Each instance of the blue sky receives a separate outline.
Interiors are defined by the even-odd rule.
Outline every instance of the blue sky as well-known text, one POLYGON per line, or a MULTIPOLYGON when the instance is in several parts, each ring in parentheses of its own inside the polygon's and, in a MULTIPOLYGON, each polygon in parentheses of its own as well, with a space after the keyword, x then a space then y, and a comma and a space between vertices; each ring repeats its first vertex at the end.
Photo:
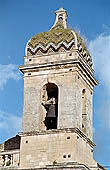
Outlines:
POLYGON ((95 73, 95 75, 99 82, 99 86, 95 87, 94 92, 93 126, 94 136, 94 141, 97 145, 94 152, 94 158, 98 161, 103 165, 110 165, 110 99, 110 51, 109 53, 110 45, 110 0, 44 0, 0 0, 0 143, 14 135, 21 130, 22 113, 23 105, 23 75, 18 71, 17 66, 23 64, 23 57, 25 54, 25 47, 28 40, 39 32, 41 32, 49 30, 53 24, 55 19, 54 11, 58 9, 63 6, 67 10, 68 14, 68 26, 73 29, 75 29, 85 38, 87 46, 88 47, 93 58, 95 73))

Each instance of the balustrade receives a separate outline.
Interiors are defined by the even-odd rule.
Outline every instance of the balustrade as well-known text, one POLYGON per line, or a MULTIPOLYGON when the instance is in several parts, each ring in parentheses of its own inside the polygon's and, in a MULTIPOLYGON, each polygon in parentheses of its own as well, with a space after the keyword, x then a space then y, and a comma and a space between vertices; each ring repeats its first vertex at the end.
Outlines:
POLYGON ((18 166, 19 164, 19 151, 16 152, 14 153, 15 152, 11 153, 6 152, 8 153, 5 152, 4 154, 4 152, 0 153, 0 167, 7 166, 18 166))

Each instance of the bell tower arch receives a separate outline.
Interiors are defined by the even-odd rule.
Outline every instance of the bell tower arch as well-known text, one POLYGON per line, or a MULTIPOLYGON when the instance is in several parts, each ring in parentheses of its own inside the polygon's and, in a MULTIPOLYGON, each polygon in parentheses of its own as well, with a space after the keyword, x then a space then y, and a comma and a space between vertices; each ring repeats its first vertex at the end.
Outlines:
POLYGON ((41 94, 41 103, 44 109, 43 110, 45 111, 41 112, 43 120, 42 118, 41 122, 43 122, 45 128, 43 128, 48 130, 51 129, 57 129, 57 125, 58 113, 58 86, 56 84, 52 83, 46 83, 48 84, 44 85, 41 91, 42 91, 41 94))

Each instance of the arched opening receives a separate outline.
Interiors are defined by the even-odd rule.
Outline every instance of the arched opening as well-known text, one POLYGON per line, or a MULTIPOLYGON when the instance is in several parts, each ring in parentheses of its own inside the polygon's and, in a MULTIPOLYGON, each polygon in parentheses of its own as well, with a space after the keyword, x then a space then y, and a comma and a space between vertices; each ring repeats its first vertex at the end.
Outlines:
POLYGON ((63 15, 61 13, 58 17, 58 20, 62 20, 63 22, 63 15))
POLYGON ((86 132, 86 115, 87 117, 86 112, 86 90, 84 88, 82 91, 82 129, 85 134, 86 132))
POLYGON ((43 88, 44 92, 43 93, 42 100, 42 104, 44 107, 46 111, 46 113, 44 121, 43 121, 45 125, 47 130, 52 129, 57 129, 57 125, 58 109, 58 89, 57 85, 56 85, 53 83, 47 83, 43 88))

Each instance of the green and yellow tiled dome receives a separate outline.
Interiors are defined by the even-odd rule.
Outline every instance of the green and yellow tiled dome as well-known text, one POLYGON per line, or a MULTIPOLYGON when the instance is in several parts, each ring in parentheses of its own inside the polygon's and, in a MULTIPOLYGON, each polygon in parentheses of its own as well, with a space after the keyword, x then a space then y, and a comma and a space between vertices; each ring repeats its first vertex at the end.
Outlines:
POLYGON ((92 66, 92 60, 90 55, 82 39, 77 32, 74 31, 68 28, 67 27, 67 23, 66 21, 67 15, 66 11, 62 8, 61 8, 57 11, 56 12, 56 20, 54 26, 49 31, 45 32, 39 33, 30 39, 27 44, 26 49, 26 56, 36 55, 41 54, 48 54, 57 52, 61 52, 73 50, 79 50, 85 58, 89 65, 92 66))

